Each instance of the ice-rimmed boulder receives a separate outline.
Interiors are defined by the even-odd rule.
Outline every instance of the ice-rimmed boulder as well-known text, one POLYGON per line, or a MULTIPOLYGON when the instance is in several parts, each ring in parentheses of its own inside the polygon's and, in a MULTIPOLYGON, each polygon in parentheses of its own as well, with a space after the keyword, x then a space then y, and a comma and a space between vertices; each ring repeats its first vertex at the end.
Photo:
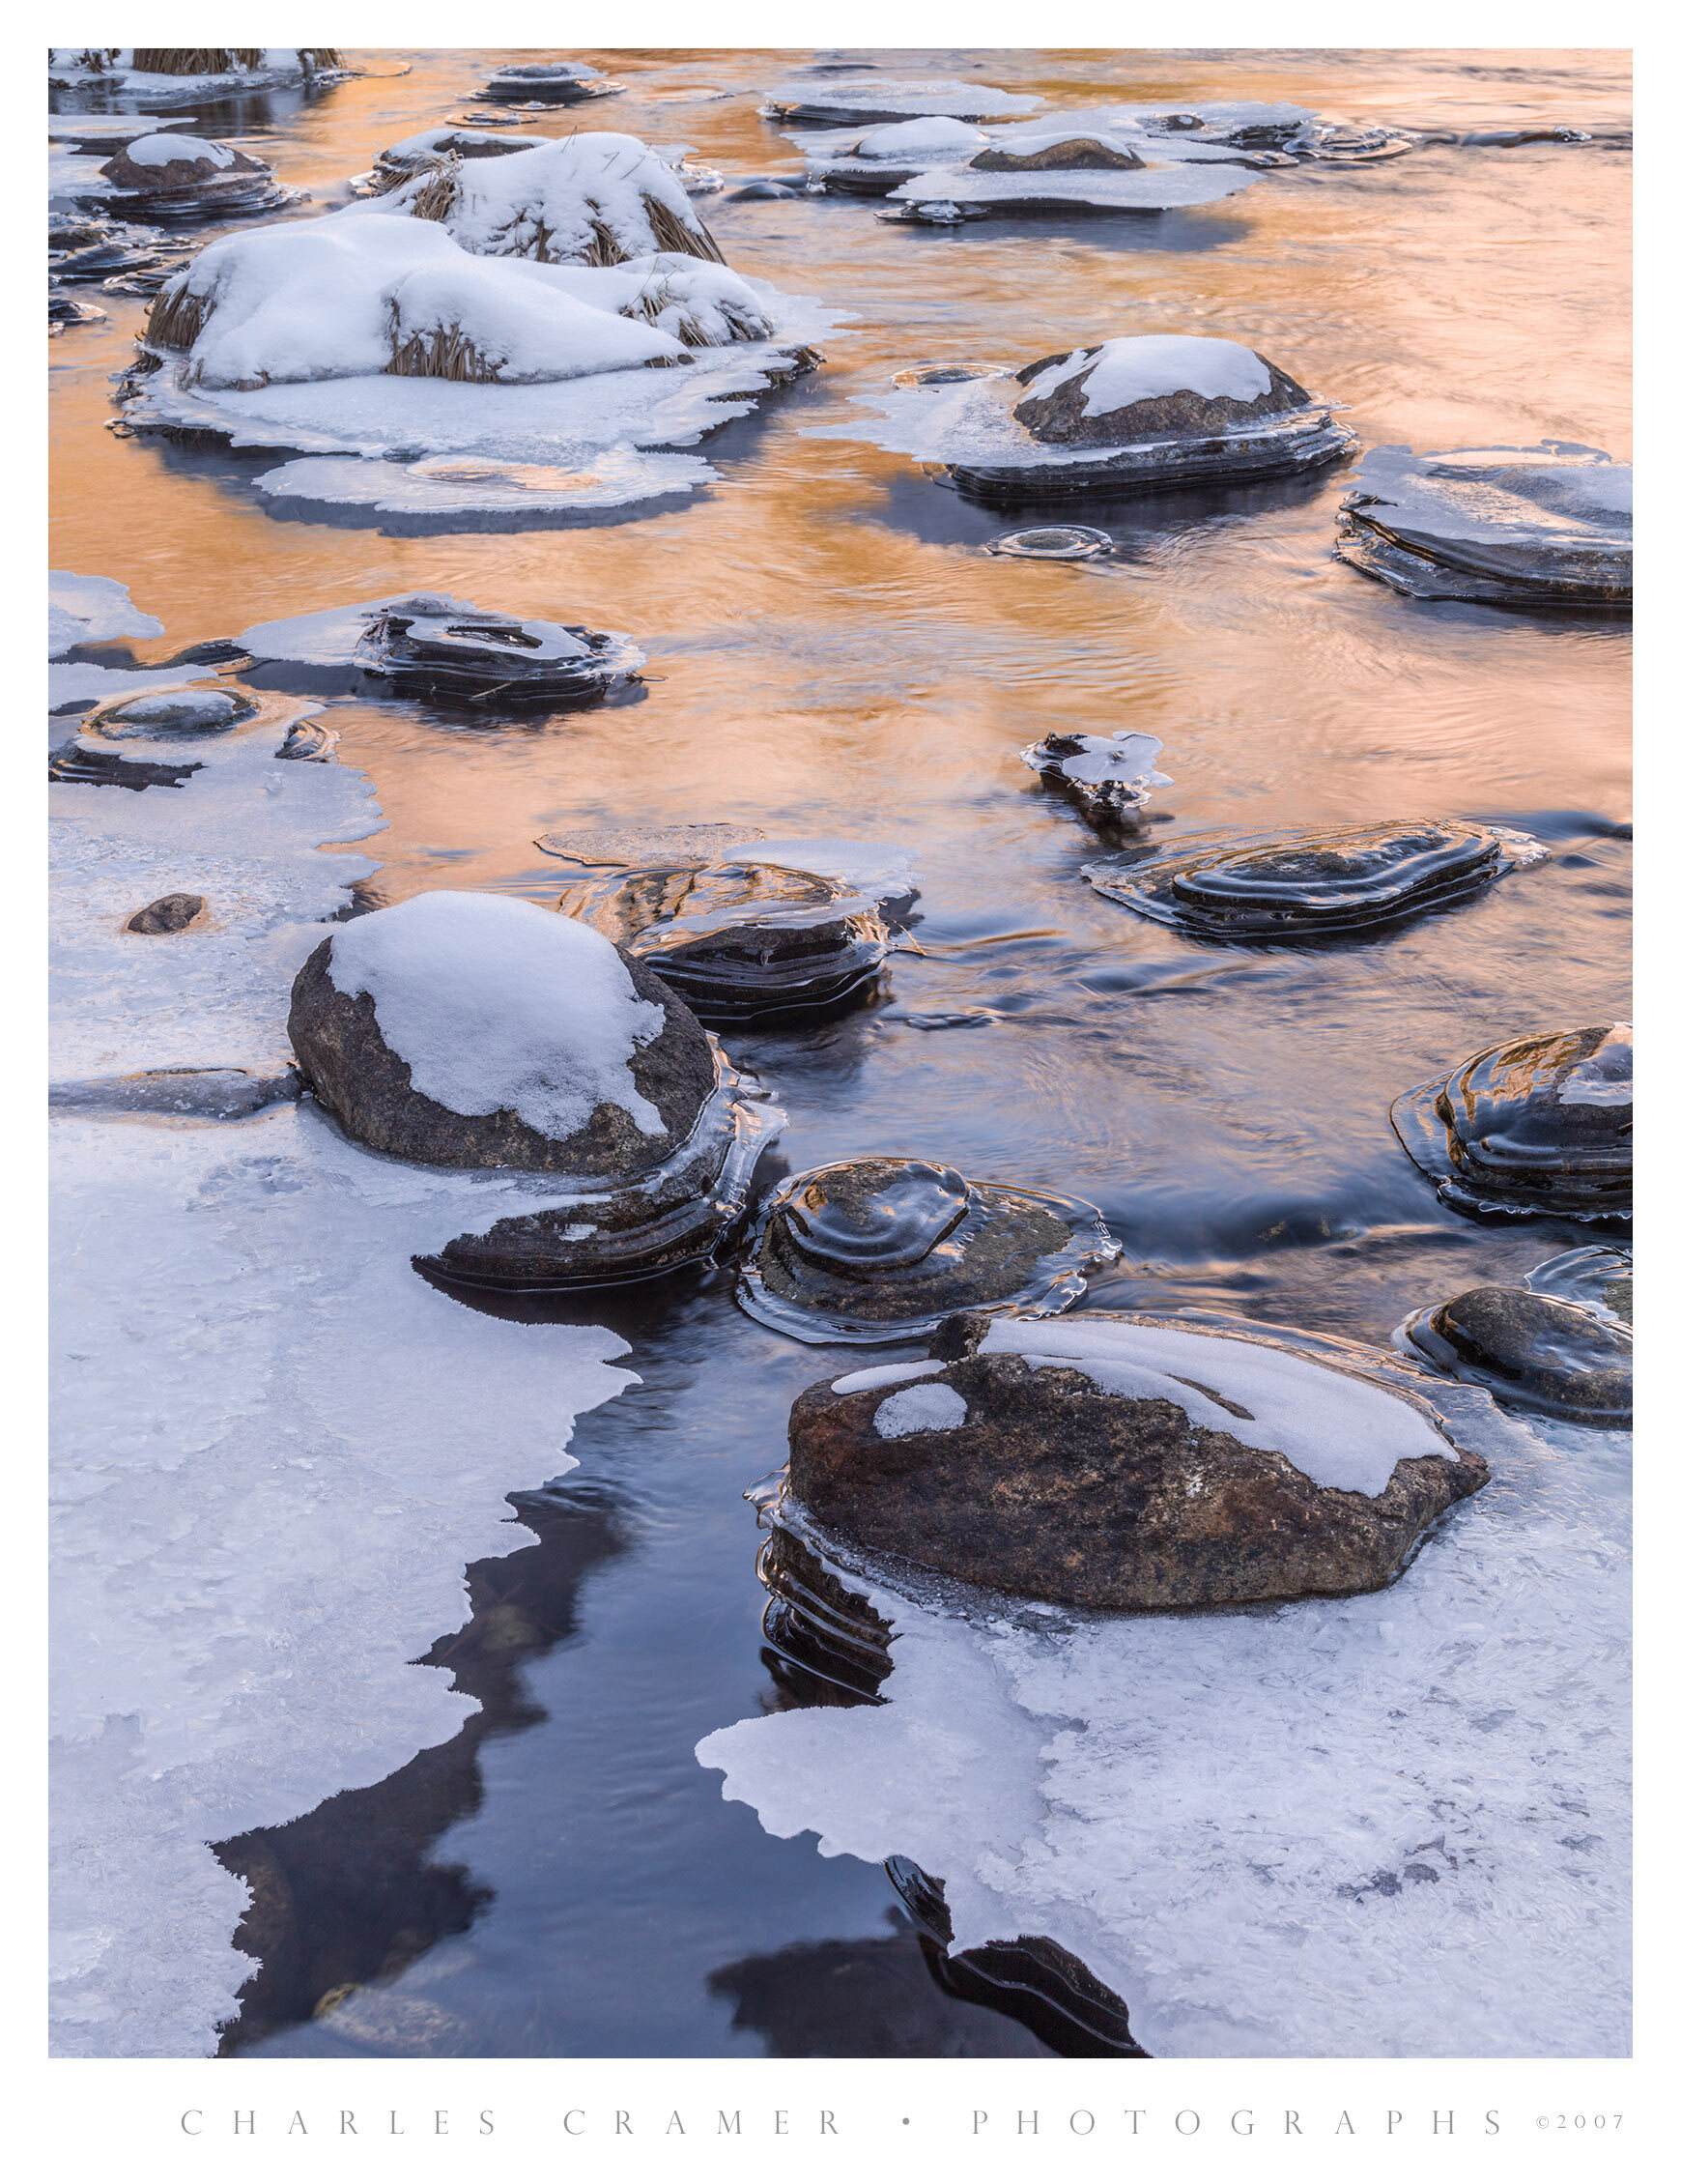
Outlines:
POLYGON ((341 606, 251 626, 239 641, 253 657, 271 665, 342 669, 347 690, 366 675, 385 684, 395 696, 414 696, 498 710, 572 705, 595 701, 634 678, 646 656, 623 635, 485 610, 447 594, 420 592, 341 606))
POLYGON ((378 199, 346 210, 406 215, 442 225, 463 248, 478 256, 516 257, 541 263, 602 267, 667 253, 723 264, 723 255, 670 165, 637 137, 610 132, 580 132, 515 150, 503 158, 467 159, 452 154, 378 199))
POLYGON ((740 1083, 684 1003, 643 965, 588 927, 511 897, 435 890, 347 923, 319 945, 296 978, 288 1027, 299 1067, 319 1102, 359 1142, 400 1159, 447 1167, 513 1168, 556 1183, 533 1209, 456 1239, 428 1265, 457 1280, 520 1287, 630 1279, 703 1256, 741 1212, 753 1160, 777 1116, 736 1098, 740 1083))
POLYGON ((577 103, 620 92, 624 86, 587 63, 541 61, 503 65, 472 98, 482 102, 556 105, 577 103))
POLYGON ((881 1366, 821 1382, 796 1399, 789 1421, 788 1494, 818 1527, 853 1549, 885 1554, 987 1590, 1091 1608, 1203 1608, 1377 1591, 1400 1575, 1428 1529, 1454 1504, 1488 1483, 1488 1464, 1432 1399, 1430 1380, 1383 1353, 1294 1330, 1095 1312, 1047 1323, 959 1314, 939 1329, 926 1364, 881 1366))
POLYGON ((759 112, 767 118, 798 124, 877 126, 948 118, 971 124, 1031 114, 1043 102, 1039 95, 1009 92, 958 79, 906 80, 863 77, 851 80, 790 81, 771 88, 759 112))
POLYGON ((1082 874, 1101 894, 1143 915, 1202 940, 1267 944, 1324 940, 1385 930, 1395 923, 1464 902, 1499 878, 1546 858, 1541 844, 1512 828, 1474 820, 1412 820, 1319 832, 1188 836, 1168 844, 1147 856, 1128 856, 1085 866, 1082 874))
POLYGON ((1399 1097, 1390 1109, 1391 1123, 1411 1160, 1437 1182, 1439 1196, 1460 1210, 1475 1214, 1628 1220, 1632 1212, 1634 1108, 1632 1025, 1618 1023, 1530 1034, 1485 1048, 1452 1070, 1399 1097))
POLYGON ((1087 1202, 1002 1183, 968 1180, 954 1168, 894 1156, 835 1163, 789 1177, 777 1187, 759 1216, 737 1296, 747 1312, 800 1340, 855 1342, 908 1339, 926 1335, 954 1310, 1029 1308, 1041 1313, 1064 1309, 1085 1291, 1085 1271, 1121 1255, 1097 1208, 1087 1202))
POLYGON ((1583 1305, 1524 1287, 1490 1284, 1473 1287, 1410 1315, 1398 1332, 1402 1341, 1439 1369, 1482 1387, 1509 1405, 1605 1428, 1627 1428, 1633 1418, 1633 1338, 1627 1328, 1583 1305))
POLYGON ((1330 416, 1333 405, 1244 344, 1211 336, 1139 333, 1047 355, 1016 370, 955 363, 897 375, 892 392, 862 397, 884 414, 885 422, 812 427, 812 437, 865 438, 940 467, 955 486, 989 504, 1005 506, 1217 481, 1236 482, 1311 471, 1343 458, 1356 445, 1353 434, 1330 416))
POLYGON ((99 172, 111 187, 113 208, 135 219, 170 223, 224 218, 271 210, 299 194, 282 187, 269 164, 229 144, 167 131, 138 134, 101 166, 99 172))
POLYGON ((761 1021, 803 1022, 833 1016, 875 993, 892 938, 879 914, 879 894, 858 892, 820 875, 739 856, 716 863, 648 861, 564 894, 557 907, 588 921, 651 967, 688 1002, 702 1022, 722 1026, 761 1021))
POLYGON ((1581 444, 1548 441, 1531 447, 1491 446, 1414 455, 1409 447, 1383 446, 1368 451, 1339 512, 1338 559, 1410 597, 1470 600, 1490 604, 1627 609, 1633 602, 1632 468, 1581 444))

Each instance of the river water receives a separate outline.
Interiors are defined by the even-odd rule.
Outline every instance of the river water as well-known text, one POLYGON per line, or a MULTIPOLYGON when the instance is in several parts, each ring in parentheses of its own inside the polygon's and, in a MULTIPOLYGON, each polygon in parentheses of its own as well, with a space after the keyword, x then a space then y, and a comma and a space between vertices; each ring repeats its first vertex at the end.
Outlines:
MULTIPOLYGON (((863 200, 699 201, 731 265, 853 314, 825 344, 826 366, 706 445, 724 482, 657 512, 574 530, 403 537, 270 517, 247 482, 273 459, 192 453, 104 430, 141 302, 100 297, 110 321, 53 343, 53 565, 119 577, 169 632, 140 658, 319 607, 418 588, 635 636, 650 655, 643 702, 497 727, 361 699, 331 705, 341 761, 369 774, 386 818, 369 900, 467 886, 553 901, 569 870, 531 846, 547 828, 721 820, 773 834, 874 836, 919 853, 918 954, 896 955, 888 998, 822 1029, 727 1040, 789 1113, 770 1175, 850 1155, 906 1154, 1097 1201, 1126 1252, 1091 1300, 1108 1306, 1204 1305, 1382 1342, 1408 1310, 1474 1279, 1510 1280, 1587 1234, 1561 1221, 1485 1229, 1442 1208, 1389 1132, 1393 1096, 1492 1041, 1539 1025, 1610 1021, 1627 1013, 1629 884, 1626 623, 1407 601, 1330 559, 1341 477, 1116 503, 1095 514, 1121 546, 1109 561, 1042 567, 979 552, 1006 524, 861 439, 804 438, 909 362, 1025 359, 1110 333, 1175 330, 1239 339, 1340 402, 1364 443, 1433 447, 1577 440, 1629 457, 1628 153, 1594 144, 1430 149, 1373 166, 1299 165, 1206 211, 1089 220, 990 220, 952 232, 882 225, 863 200), (1094 839, 1015 755, 1048 732, 1158 735, 1172 829, 1332 824, 1463 813, 1524 827, 1553 853, 1467 906, 1363 946, 1304 954, 1208 948, 1131 916, 1081 881, 1094 839)), ((438 1649, 487 1710, 450 1747, 225 1854, 260 1883, 250 1941, 270 1957, 226 2047, 265 2055, 1040 2054, 1024 2027, 934 1988, 879 1867, 769 1836, 692 1756, 699 1737, 784 1698, 761 1658, 755 1515, 741 1490, 783 1459, 788 1403, 840 1354, 793 1344, 742 1316, 717 1275, 587 1300, 569 1314, 628 1336, 642 1383, 579 1422, 569 1480, 522 1504, 507 1562, 474 1566, 474 1624, 438 1649), (359 2012, 313 2015, 324 1995, 363 1985, 359 2012)), ((1329 117, 1455 129, 1629 123, 1623 56, 1599 53, 1012 51, 864 53, 894 75, 961 75, 1070 102, 1290 99, 1329 117)), ((237 133, 325 210, 385 143, 451 115, 504 53, 418 51, 352 57, 410 72, 195 113, 206 131, 237 133)), ((800 171, 790 145, 755 112, 763 90, 824 53, 588 52, 627 91, 556 122, 686 143, 737 180, 800 171)))

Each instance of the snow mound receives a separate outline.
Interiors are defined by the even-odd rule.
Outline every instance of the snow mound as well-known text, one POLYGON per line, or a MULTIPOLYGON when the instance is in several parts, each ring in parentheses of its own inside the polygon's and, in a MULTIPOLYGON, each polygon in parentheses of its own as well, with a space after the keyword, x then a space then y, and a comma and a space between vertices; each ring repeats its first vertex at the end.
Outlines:
POLYGON ((592 301, 576 273, 524 261, 487 262, 461 249, 439 224, 347 210, 336 215, 228 236, 211 244, 157 296, 148 331, 163 348, 185 348, 185 384, 215 391, 385 374, 508 383, 558 381, 680 359, 682 346, 673 335, 619 316, 617 288, 592 301))
POLYGON ((393 529, 406 520, 422 528, 451 520, 477 528, 526 528, 541 520, 557 521, 694 491, 722 477, 712 466, 698 457, 623 449, 581 454, 575 464, 499 462, 485 457, 442 457, 406 465, 353 456, 303 456, 258 475, 252 484, 271 504, 305 511, 357 511, 393 529))
POLYGON ((878 116, 885 121, 949 116, 971 122, 1032 113, 1043 101, 1036 94, 1014 94, 959 79, 898 81, 876 77, 853 80, 791 82, 773 87, 766 95, 766 111, 775 117, 869 121, 878 116))
POLYGON ((1398 1460, 1431 1456, 1457 1463, 1457 1451, 1422 1410, 1367 1381, 1259 1340, 1087 1316, 1065 1322, 994 1321, 980 1352, 1022 1354, 1033 1365, 1072 1365, 1106 1394, 1172 1401, 1196 1424, 1225 1432, 1251 1449, 1281 1452, 1318 1486, 1373 1497, 1382 1493, 1398 1460))
POLYGON ((413 1089, 461 1115, 485 1115, 510 1109, 532 1129, 557 1138, 571 1135, 606 1102, 624 1109, 645 1135, 658 1136, 666 1127, 657 1107, 639 1091, 628 1066, 635 1051, 665 1028, 663 1006, 640 998, 612 942, 585 925, 512 897, 439 890, 356 919, 334 934, 328 967, 332 984, 342 994, 370 994, 382 1038, 410 1067, 413 1089))
POLYGON ((599 267, 665 252, 687 252, 706 260, 722 257, 667 161, 637 137, 610 132, 579 132, 495 158, 452 161, 401 184, 387 195, 347 208, 348 214, 413 215, 428 224, 438 223, 470 254, 599 267))
POLYGON ((912 121, 888 125, 869 131, 856 141, 855 156, 865 159, 891 161, 965 156, 984 150, 988 140, 985 133, 969 124, 950 118, 931 116, 912 121))

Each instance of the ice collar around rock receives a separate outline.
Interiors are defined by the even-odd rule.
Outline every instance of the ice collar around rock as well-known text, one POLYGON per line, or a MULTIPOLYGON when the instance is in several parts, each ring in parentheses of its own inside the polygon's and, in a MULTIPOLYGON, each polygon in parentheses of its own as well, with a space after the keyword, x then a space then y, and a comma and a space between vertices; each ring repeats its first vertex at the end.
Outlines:
POLYGON ((1170 334, 1112 338, 1092 349, 1072 352, 1063 362, 1036 375, 1028 385, 1036 401, 1091 367, 1082 390, 1086 415, 1101 415, 1185 390, 1206 397, 1249 401, 1266 392, 1272 379, 1268 368, 1249 348, 1224 339, 1170 334))
POLYGON ((604 1102, 621 1107, 646 1136, 658 1136, 667 1127, 658 1110, 638 1089, 629 1067, 634 1052, 663 1031, 667 1012, 659 1004, 640 999, 612 942, 582 924, 513 897, 436 890, 351 922, 333 936, 328 975, 341 994, 370 994, 384 1044, 409 1065, 413 1089, 456 1113, 480 1116, 509 1109, 530 1128, 556 1139, 572 1135, 604 1102))
POLYGON ((1014 1353, 1036 1364, 1073 1365, 1108 1394, 1171 1400, 1196 1424, 1227 1433, 1252 1449, 1280 1452, 1318 1486, 1376 1497, 1383 1492, 1398 1460, 1428 1455, 1456 1463, 1457 1451, 1417 1408, 1353 1374, 1339 1372, 1275 1346, 1240 1337, 1093 1317, 1061 1322, 996 1320, 979 1346, 980 1354, 1014 1353))

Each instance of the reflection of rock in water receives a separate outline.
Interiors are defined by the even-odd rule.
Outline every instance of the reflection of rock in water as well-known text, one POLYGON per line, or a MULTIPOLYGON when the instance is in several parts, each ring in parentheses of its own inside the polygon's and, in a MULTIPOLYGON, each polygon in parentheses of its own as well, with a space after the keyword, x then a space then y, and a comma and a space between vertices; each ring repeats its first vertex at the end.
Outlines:
POLYGON ((462 1866, 433 1862, 438 1837, 477 1809, 481 1796, 477 1748, 486 1738, 517 1733, 544 1718, 523 1688, 520 1665, 573 1633, 578 1586, 589 1569, 622 1551, 622 1537, 611 1509, 591 1504, 576 1486, 569 1495, 509 1497, 539 1543, 468 1567, 471 1619, 461 1631, 437 1643, 423 1660, 452 1670, 456 1687, 478 1699, 482 1710, 448 1742, 425 1751, 380 1784, 335 1796, 298 1820, 213 1846, 225 1867, 249 1882, 254 1894, 235 1941, 261 1962, 241 1995, 241 2015, 223 2033, 221 2054, 238 2054, 290 2026, 328 2016, 332 2032, 382 2053, 456 2053, 453 2024, 401 2016, 374 1982, 391 1979, 444 1936, 466 1932, 492 1897, 462 1866))
MULTIPOLYGON (((952 1956, 952 1927, 940 1887, 909 1860, 895 1857, 885 1870, 917 1924, 917 1937, 799 1945, 721 1968, 708 1979, 709 1990, 736 1999, 735 2027, 763 2032, 771 2055, 844 2056, 1030 2054, 1076 2055, 1142 2055, 1129 2036, 1126 2006, 1059 1944, 1041 1938, 1020 1938, 952 1956), (997 2019, 1018 2023, 1038 2038, 1007 2037, 997 2019), (983 2031, 967 2016, 970 2005, 989 2014, 991 2026, 983 2031)), ((853 1591, 792 1533, 771 1521, 756 1571, 768 1594, 761 1658, 776 1685, 773 1710, 891 1703, 879 1686, 891 1675, 890 1627, 862 1595, 853 1591)), ((775 1507, 755 1490, 767 1514, 775 1507)))
POLYGON ((758 1556, 756 1572, 770 1596, 761 1623, 767 1645, 761 1656, 780 1692, 791 1706, 878 1704, 879 1684, 892 1671, 887 1625, 864 1597, 842 1585, 792 1533, 774 1525, 758 1556))
POLYGON ((927 1973, 936 1952, 923 1937, 903 1930, 889 1937, 798 1944, 723 1967, 708 1976, 707 1990, 735 2003, 732 2028, 761 2034, 767 2055, 778 2057, 913 2057, 1042 2055, 1045 2048, 1026 2029, 998 2015, 986 2000, 959 1994, 927 1973))
POLYGON ((1049 1938, 1024 1936, 953 1955, 949 1951, 953 1929, 941 1881, 928 1876, 907 1858, 889 1858, 885 1869, 919 1928, 929 1971, 943 1991, 956 1998, 980 2003, 1028 2026, 1055 2054, 1071 2057, 1104 2056, 1148 2059, 1147 2053, 1131 2038, 1127 2006, 1076 1958, 1049 1938))

